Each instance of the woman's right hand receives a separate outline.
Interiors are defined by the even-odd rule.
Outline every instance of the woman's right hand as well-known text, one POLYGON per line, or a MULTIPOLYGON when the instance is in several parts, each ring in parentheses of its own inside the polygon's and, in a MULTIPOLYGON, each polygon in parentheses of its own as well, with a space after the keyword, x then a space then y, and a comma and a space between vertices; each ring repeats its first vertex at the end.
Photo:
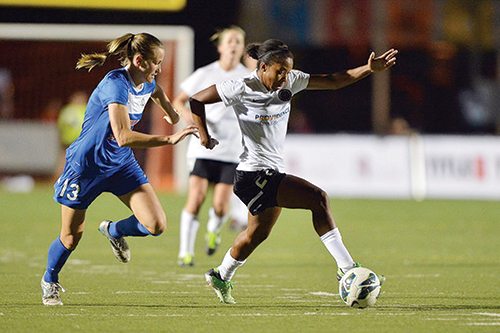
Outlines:
POLYGON ((208 149, 212 150, 215 146, 219 144, 218 140, 214 139, 216 138, 209 137, 207 138, 201 138, 200 141, 201 145, 208 149))

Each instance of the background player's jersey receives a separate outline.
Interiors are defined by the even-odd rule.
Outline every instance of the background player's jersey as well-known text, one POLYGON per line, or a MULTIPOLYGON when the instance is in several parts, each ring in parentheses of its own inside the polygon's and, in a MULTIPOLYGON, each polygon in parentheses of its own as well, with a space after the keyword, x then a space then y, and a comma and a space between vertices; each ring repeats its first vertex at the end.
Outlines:
MULTIPOLYGON (((241 136, 236 117, 233 111, 221 102, 212 104, 206 105, 206 121, 210 135, 220 142, 213 150, 209 150, 202 146, 198 138, 194 136, 190 136, 187 158, 201 158, 233 163, 239 163, 239 156, 242 151, 241 136)), ((189 97, 200 91, 214 84, 228 80, 240 78, 247 76, 250 72, 245 66, 239 64, 233 70, 227 71, 221 68, 219 60, 198 69, 183 82, 180 87, 189 97)))
POLYGON ((108 105, 114 103, 122 104, 127 106, 132 128, 140 121, 146 104, 156 87, 156 80, 151 83, 144 83, 140 90, 135 86, 128 72, 124 67, 108 73, 93 92, 88 102, 81 133, 76 141, 67 149, 66 156, 67 163, 78 173, 93 174, 98 174, 111 171, 134 160, 132 149, 128 147, 119 147, 113 135, 110 123, 108 105))
POLYGON ((232 106, 236 114, 243 137, 244 150, 240 157, 240 163, 237 169, 244 171, 256 171, 269 168, 284 172, 283 150, 290 110, 290 101, 293 95, 305 89, 309 82, 310 75, 297 70, 292 70, 288 73, 286 82, 279 91, 270 91, 261 83, 256 70, 246 77, 238 80, 226 81, 216 85, 219 95, 226 106, 232 106))

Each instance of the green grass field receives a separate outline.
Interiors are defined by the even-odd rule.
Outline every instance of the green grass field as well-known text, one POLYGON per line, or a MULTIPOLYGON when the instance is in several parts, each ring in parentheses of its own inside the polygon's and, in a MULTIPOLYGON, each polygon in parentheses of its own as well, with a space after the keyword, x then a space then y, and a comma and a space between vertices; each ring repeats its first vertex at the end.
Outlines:
MULTIPOLYGON (((211 258, 204 254, 203 236, 205 222, 201 225, 195 254, 196 266, 189 269, 177 266, 179 216, 186 197, 180 195, 160 194, 169 222, 168 231, 160 237, 129 238, 132 255, 131 263, 123 264, 114 258, 108 242, 96 229, 102 219, 118 220, 129 215, 128 210, 112 195, 102 195, 89 209, 85 233, 79 247, 70 257, 60 276, 60 282, 68 291, 61 296, 65 305, 61 307, 44 307, 41 301, 40 278, 44 271, 48 246, 58 234, 60 227, 60 208, 52 199, 52 187, 40 185, 30 194, 19 194, 0 191, 0 332, 96 332, 329 332, 333 331, 360 332, 491 332, 500 330, 500 202, 452 201, 332 200, 333 211, 345 243, 356 261, 388 277, 376 306, 364 310, 352 309, 343 304, 338 295, 338 284, 335 277, 336 265, 313 230, 309 212, 285 209, 272 234, 235 274, 233 295, 238 304, 228 305, 219 303, 214 293, 204 282, 204 272, 219 263, 237 233, 224 227, 221 249, 211 258)), ((206 222, 208 205, 204 205, 200 219, 206 222)))

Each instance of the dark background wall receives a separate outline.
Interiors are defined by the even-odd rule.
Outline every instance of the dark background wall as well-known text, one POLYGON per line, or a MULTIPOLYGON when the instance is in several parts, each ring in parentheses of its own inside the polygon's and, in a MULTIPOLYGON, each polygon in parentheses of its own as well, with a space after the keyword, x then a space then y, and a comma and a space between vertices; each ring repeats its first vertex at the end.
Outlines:
MULTIPOLYGON (((268 38, 279 38, 288 43, 295 55, 295 67, 310 73, 328 73, 364 64, 373 47, 372 33, 380 22, 385 22, 388 45, 399 49, 398 64, 391 70, 390 113, 391 119, 402 119, 414 130, 424 133, 455 134, 497 134, 500 128, 500 86, 498 82, 498 53, 495 44, 500 11, 492 0, 479 0, 472 2, 453 0, 403 0, 385 1, 386 11, 379 22, 374 21, 374 2, 366 0, 341 1, 337 0, 257 0, 187 0, 187 7, 178 12, 60 9, 20 7, 0 7, 0 23, 59 23, 153 25, 184 25, 192 27, 195 33, 195 69, 217 59, 217 54, 209 39, 216 30, 237 23, 247 31, 247 42, 263 41, 268 38)), ((372 81, 368 79, 354 85, 335 92, 303 92, 294 99, 290 131, 323 133, 332 132, 372 133, 372 81)))
POLYGON ((179 12, 137 11, 103 10, 52 9, 48 8, 13 7, 0 7, 0 22, 7 23, 60 23, 93 24, 162 25, 184 25, 192 27, 195 32, 195 67, 199 67, 212 61, 217 55, 209 39, 216 29, 237 23, 239 14, 239 1, 225 0, 208 1, 204 0, 188 0, 185 9, 179 12))

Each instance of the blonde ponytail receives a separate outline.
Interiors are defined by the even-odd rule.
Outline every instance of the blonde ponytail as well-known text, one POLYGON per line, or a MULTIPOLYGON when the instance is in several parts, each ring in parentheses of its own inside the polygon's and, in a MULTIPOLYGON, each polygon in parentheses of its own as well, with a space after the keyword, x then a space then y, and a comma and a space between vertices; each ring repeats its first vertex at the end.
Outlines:
POLYGON ((108 55, 105 53, 95 53, 91 54, 82 54, 76 65, 76 69, 87 68, 89 72, 96 66, 102 66, 105 62, 107 59, 108 55))
POLYGON ((110 56, 115 55, 119 56, 120 63, 124 67, 131 63, 134 55, 138 53, 147 59, 152 59, 154 54, 153 49, 156 47, 163 48, 163 43, 155 37, 147 33, 142 33, 135 35, 131 33, 128 33, 110 42, 107 46, 107 52, 103 53, 82 54, 76 65, 76 69, 86 68, 90 71, 96 66, 102 66, 110 56))

